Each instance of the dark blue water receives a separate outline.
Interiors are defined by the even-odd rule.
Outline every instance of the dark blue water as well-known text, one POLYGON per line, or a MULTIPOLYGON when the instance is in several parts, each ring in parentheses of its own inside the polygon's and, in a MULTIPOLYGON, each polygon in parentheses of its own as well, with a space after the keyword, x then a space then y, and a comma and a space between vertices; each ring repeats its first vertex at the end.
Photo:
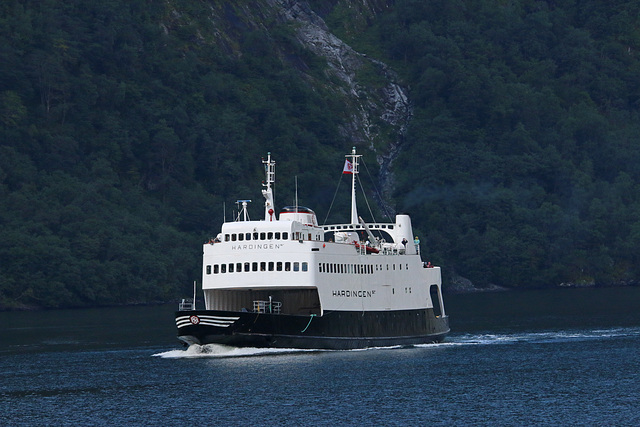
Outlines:
POLYGON ((0 425, 183 425, 187 424, 232 425, 428 425, 640 425, 640 288, 574 290, 449 296, 446 305, 453 332, 445 343, 407 348, 373 349, 357 351, 269 351, 211 346, 183 350, 174 337, 173 306, 17 313, 0 313, 0 425))

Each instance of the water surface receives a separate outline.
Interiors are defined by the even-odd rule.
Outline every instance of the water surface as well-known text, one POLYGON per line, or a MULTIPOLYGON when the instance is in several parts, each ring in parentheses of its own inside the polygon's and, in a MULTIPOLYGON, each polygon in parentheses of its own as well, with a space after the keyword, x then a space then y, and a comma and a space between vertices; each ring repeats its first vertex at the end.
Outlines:
POLYGON ((612 288, 498 293, 449 296, 444 303, 451 320, 452 333, 443 344, 351 351, 318 351, 241 349, 218 346, 183 348, 174 337, 173 306, 115 308, 17 313, 0 313, 0 402, 3 425, 179 425, 192 424, 239 425, 285 424, 298 425, 497 425, 605 425, 640 425, 640 303, 640 288, 612 288))

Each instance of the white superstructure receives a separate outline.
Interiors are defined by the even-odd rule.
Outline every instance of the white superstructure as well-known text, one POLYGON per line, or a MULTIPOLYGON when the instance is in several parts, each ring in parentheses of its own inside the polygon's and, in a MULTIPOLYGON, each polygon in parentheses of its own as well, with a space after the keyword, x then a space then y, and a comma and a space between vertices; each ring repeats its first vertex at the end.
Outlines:
POLYGON ((445 316, 441 290, 440 267, 425 267, 419 253, 419 245, 415 244, 410 218, 406 215, 397 215, 394 223, 364 223, 357 214, 355 189, 359 158, 354 149, 347 157, 351 164, 352 182, 351 223, 319 226, 314 211, 300 206, 285 207, 277 217, 274 206, 273 186, 275 182, 275 164, 270 155, 264 160, 266 177, 262 192, 265 199, 265 212, 262 221, 249 220, 246 210, 247 201, 243 201, 243 209, 235 222, 225 222, 216 239, 203 246, 203 287, 206 310, 249 311, 271 310, 284 314, 321 316, 328 311, 385 311, 433 308, 437 316, 445 316))

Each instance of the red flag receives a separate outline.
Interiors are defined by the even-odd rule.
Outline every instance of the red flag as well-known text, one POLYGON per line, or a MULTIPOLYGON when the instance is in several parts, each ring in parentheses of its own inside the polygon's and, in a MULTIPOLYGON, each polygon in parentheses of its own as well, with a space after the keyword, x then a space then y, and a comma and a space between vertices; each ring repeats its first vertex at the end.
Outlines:
POLYGON ((353 166, 351 162, 347 159, 345 159, 345 164, 343 170, 343 174, 352 174, 353 172, 353 166))

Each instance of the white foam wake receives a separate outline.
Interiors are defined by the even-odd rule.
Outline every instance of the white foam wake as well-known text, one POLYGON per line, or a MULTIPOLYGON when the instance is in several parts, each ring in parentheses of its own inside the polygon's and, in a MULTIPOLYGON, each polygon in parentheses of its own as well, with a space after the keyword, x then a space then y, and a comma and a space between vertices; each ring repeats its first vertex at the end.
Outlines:
MULTIPOLYGON (((476 345, 484 345, 528 343, 546 343, 610 339, 622 337, 640 337, 640 327, 618 328, 568 330, 540 331, 509 333, 452 334, 440 343, 419 344, 412 346, 419 348, 431 348, 476 345)), ((206 358, 245 357, 312 352, 327 351, 331 350, 283 348, 241 348, 217 344, 199 345, 194 344, 183 350, 176 349, 155 354, 152 356, 166 358, 206 358)), ((346 351, 363 351, 405 348, 405 346, 393 346, 389 347, 376 347, 346 351)))
POLYGON ((277 354, 305 352, 317 351, 319 350, 311 350, 287 348, 241 348, 217 344, 200 345, 194 344, 183 350, 172 350, 155 354, 153 356, 165 358, 201 358, 206 357, 210 358, 231 357, 242 357, 257 356, 277 354))
POLYGON ((494 334, 490 333, 478 334, 464 334, 450 337, 442 343, 437 345, 443 346, 470 345, 516 344, 514 343, 546 343, 576 341, 597 340, 624 337, 640 337, 640 327, 627 328, 617 327, 616 328, 598 329, 568 330, 542 331, 523 332, 510 334, 508 333, 494 334))

